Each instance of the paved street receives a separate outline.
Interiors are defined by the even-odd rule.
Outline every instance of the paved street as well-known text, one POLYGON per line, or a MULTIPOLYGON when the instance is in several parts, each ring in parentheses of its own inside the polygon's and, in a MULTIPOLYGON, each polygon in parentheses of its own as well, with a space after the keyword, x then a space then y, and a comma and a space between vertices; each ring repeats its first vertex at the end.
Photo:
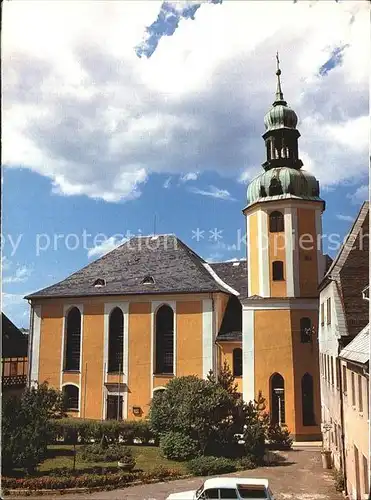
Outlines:
MULTIPOLYGON (((277 500, 338 500, 344 497, 334 490, 334 485, 331 473, 322 469, 319 447, 314 447, 298 448, 283 454, 287 459, 286 463, 280 466, 260 468, 256 470, 229 474, 227 476, 264 477, 269 479, 277 500)), ((196 488, 202 483, 203 478, 196 478, 156 484, 135 486, 119 490, 80 495, 63 495, 63 500, 75 500, 79 499, 104 500, 164 500, 168 494, 196 488)), ((42 498, 56 498, 43 496, 42 498)))

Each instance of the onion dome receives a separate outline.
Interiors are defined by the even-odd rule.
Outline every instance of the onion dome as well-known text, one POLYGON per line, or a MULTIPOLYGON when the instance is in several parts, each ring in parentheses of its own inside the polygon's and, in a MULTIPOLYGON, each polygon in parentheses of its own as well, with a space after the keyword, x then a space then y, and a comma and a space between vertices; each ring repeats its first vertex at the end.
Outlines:
POLYGON ((293 197, 297 197, 308 200, 320 200, 319 193, 319 184, 315 176, 304 170, 285 167, 269 169, 253 179, 248 187, 247 194, 247 200, 249 205, 257 201, 263 201, 268 197, 283 198, 288 196, 293 197))

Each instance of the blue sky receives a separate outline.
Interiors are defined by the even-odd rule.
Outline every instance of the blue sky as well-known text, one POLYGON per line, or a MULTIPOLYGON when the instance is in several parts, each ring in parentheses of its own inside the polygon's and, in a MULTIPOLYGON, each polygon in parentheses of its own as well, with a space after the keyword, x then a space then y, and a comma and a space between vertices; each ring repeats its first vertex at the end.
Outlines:
POLYGON ((309 7, 284 1, 279 7, 270 2, 272 13, 253 2, 207 2, 196 9, 194 3, 137 2, 128 7, 124 2, 95 3, 75 2, 80 15, 50 6, 40 11, 31 0, 29 16, 19 13, 17 5, 5 5, 4 61, 5 70, 3 156, 3 309, 18 326, 28 327, 28 309, 22 296, 66 277, 120 242, 120 236, 153 233, 155 215, 157 233, 175 233, 205 259, 216 261, 245 257, 245 246, 238 241, 243 234, 247 182, 260 171, 264 158, 263 117, 273 101, 275 89, 275 50, 280 49, 284 97, 299 115, 300 151, 305 167, 319 178, 327 208, 323 217, 323 233, 345 235, 367 194, 367 133, 363 130, 368 119, 367 65, 359 54, 368 30, 363 21, 362 3, 311 2, 309 7), (73 21, 67 38, 58 28, 62 15, 73 21), (267 37, 254 28, 262 20, 273 35, 267 37), (27 27, 35 22, 40 28, 39 38, 27 27), (50 41, 41 57, 39 53, 47 35, 50 41), (331 18, 334 29, 324 29, 331 18), (197 228, 205 233, 196 241, 197 228), (101 33, 93 29, 100 20, 101 33))

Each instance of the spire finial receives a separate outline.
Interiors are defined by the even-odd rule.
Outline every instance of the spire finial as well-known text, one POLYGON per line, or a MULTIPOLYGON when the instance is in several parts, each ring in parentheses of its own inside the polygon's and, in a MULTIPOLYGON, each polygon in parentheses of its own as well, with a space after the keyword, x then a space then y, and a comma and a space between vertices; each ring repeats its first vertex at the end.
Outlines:
POLYGON ((276 102, 281 101, 283 101, 283 94, 281 86, 281 82, 280 78, 281 72, 279 64, 280 64, 278 50, 276 54, 277 68, 276 74, 277 76, 277 81, 276 98, 276 102))

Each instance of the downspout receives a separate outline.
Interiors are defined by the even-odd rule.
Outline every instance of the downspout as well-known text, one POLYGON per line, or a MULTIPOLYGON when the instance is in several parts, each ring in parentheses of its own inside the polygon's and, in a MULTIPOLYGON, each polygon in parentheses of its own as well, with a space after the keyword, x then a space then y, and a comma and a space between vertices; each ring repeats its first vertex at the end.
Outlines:
POLYGON ((343 391, 343 387, 342 372, 339 355, 340 353, 340 348, 338 345, 338 357, 337 361, 339 365, 339 371, 340 393, 340 406, 341 428, 341 435, 342 455, 343 467, 344 483, 344 487, 345 493, 347 496, 347 482, 346 459, 345 446, 344 419, 344 410, 343 391))
POLYGON ((27 383, 28 387, 31 387, 31 369, 32 363, 33 341, 33 335, 34 313, 34 309, 31 301, 28 298, 28 303, 30 307, 30 319, 29 328, 28 349, 28 366, 27 370, 28 374, 28 378, 27 383))

